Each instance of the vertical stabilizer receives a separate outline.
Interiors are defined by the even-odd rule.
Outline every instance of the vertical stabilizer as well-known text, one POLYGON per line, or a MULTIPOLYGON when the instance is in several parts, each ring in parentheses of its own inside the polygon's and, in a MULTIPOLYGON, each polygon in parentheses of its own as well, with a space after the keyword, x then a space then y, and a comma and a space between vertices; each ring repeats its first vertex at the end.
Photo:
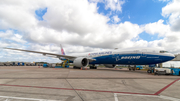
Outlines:
POLYGON ((61 44, 60 43, 61 50, 61 54, 64 55, 65 55, 65 53, 61 44))

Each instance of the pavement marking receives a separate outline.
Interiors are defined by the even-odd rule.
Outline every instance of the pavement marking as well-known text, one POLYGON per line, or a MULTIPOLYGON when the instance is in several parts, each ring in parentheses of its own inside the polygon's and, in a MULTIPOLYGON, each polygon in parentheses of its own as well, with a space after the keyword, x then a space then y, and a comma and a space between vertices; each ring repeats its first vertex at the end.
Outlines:
POLYGON ((124 92, 112 91, 98 90, 83 89, 77 89, 67 88, 63 88, 49 87, 36 86, 32 86, 20 85, 14 85, 4 84, 0 84, 0 86, 4 86, 19 87, 24 87, 37 88, 52 89, 67 90, 71 90, 84 91, 99 92, 114 93, 130 94, 139 95, 158 95, 166 89, 176 82, 180 80, 180 78, 178 79, 177 79, 166 86, 155 93, 154 94, 146 93, 142 93, 128 92, 124 92))
POLYGON ((114 95, 115 101, 118 101, 117 94, 118 93, 114 93, 114 95))
POLYGON ((169 100, 176 101, 180 101, 180 99, 171 97, 160 95, 159 99, 160 98, 169 100))
POLYGON ((180 78, 178 79, 177 79, 166 86, 155 93, 155 95, 158 95, 169 87, 176 82, 180 80, 180 78))
POLYGON ((49 89, 53 89, 66 90, 71 90, 84 91, 98 92, 114 93, 118 93, 131 94, 135 94, 148 95, 156 95, 154 94, 142 93, 128 92, 124 92, 112 91, 98 90, 82 89, 77 89, 67 88, 63 88, 49 87, 36 86, 32 86, 20 85, 14 85, 4 84, 0 84, 0 86, 5 86, 18 87, 23 87, 36 88, 40 88, 49 89))
MULTIPOLYGON (((175 101, 180 101, 180 99, 167 96, 159 95, 160 96, 156 95, 141 95, 127 94, 121 94, 119 93, 118 95, 126 95, 133 96, 137 96, 150 97, 154 97, 168 100, 175 101)), ((116 96, 117 97, 117 93, 116 96)))
POLYGON ((3 101, 10 101, 10 99, 24 100, 28 100, 37 101, 62 101, 60 100, 52 100, 42 99, 28 98, 18 97, 4 96, 0 96, 0 98, 5 99, 7 99, 3 101))

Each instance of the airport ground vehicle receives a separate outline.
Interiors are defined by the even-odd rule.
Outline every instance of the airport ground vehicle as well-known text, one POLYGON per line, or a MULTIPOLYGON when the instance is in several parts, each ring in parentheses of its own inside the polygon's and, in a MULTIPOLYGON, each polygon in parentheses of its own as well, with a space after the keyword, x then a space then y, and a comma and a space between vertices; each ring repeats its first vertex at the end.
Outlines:
POLYGON ((175 75, 180 76, 180 68, 160 68, 150 67, 147 71, 147 73, 154 73, 156 75, 175 75))
POLYGON ((18 66, 18 62, 13 62, 13 66, 18 66))
POLYGON ((49 64, 43 64, 44 69, 45 68, 49 67, 49 64))
POLYGON ((11 62, 4 62, 4 66, 13 66, 13 63, 11 62))
POLYGON ((4 63, 2 62, 0 62, 0 66, 4 66, 4 63))
POLYGON ((143 66, 140 65, 136 65, 136 70, 140 70, 143 69, 143 66))
POLYGON ((180 76, 180 68, 170 68, 172 73, 172 75, 176 75, 180 76))
POLYGON ((172 74, 171 69, 167 68, 154 68, 154 72, 155 76, 157 73, 157 75, 164 74, 168 75, 172 74))

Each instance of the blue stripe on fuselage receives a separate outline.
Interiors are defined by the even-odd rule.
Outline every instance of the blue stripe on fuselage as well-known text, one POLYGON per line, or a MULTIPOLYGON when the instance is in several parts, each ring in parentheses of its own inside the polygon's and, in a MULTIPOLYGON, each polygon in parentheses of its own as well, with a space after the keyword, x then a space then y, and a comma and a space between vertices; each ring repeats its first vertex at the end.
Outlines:
POLYGON ((145 54, 113 54, 109 55, 96 57, 93 58, 97 60, 89 63, 91 64, 119 64, 134 65, 140 65, 155 64, 165 62, 173 59, 175 57, 161 55, 145 54))

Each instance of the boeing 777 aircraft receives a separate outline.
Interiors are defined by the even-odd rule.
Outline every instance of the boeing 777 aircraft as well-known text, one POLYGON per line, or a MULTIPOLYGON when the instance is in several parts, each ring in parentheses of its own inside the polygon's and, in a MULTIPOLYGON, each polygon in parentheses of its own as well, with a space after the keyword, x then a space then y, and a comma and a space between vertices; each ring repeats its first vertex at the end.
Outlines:
POLYGON ((120 49, 114 50, 104 51, 96 52, 80 53, 72 55, 65 55, 64 51, 61 47, 62 56, 61 54, 56 54, 52 53, 42 52, 27 50, 11 48, 3 48, 6 49, 21 51, 28 52, 37 53, 45 55, 55 56, 60 59, 63 60, 67 59, 71 61, 73 64, 75 69, 76 68, 82 68, 86 67, 90 64, 91 65, 90 68, 92 69, 96 69, 95 64, 103 64, 107 67, 111 68, 115 67, 116 64, 131 65, 146 65, 162 63, 174 59, 175 57, 173 54, 169 53, 166 51, 158 50, 150 48, 129 49, 124 50, 120 49))

